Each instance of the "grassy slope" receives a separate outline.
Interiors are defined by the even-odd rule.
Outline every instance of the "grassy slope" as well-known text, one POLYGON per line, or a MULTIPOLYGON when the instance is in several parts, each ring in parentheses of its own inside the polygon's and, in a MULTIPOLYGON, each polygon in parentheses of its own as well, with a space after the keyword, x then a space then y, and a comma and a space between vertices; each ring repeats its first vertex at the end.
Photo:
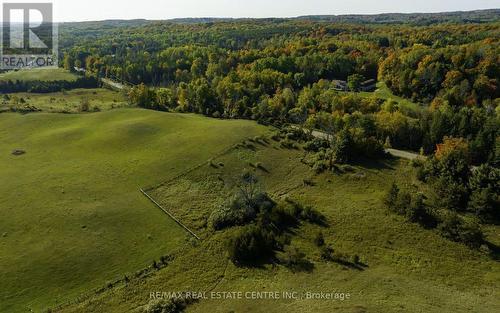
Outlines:
POLYGON ((411 112, 412 111, 417 111, 421 110, 421 105, 415 103, 410 100, 394 95, 384 82, 377 82, 377 89, 373 92, 360 92, 360 95, 368 97, 373 95, 380 99, 396 101, 403 110, 411 112))
POLYGON ((45 307, 64 301, 90 289, 101 286, 106 282, 151 264, 152 260, 172 252, 185 237, 185 233, 139 193, 138 188, 171 177, 245 137, 259 134, 266 129, 251 122, 241 121, 221 121, 193 115, 170 114, 137 109, 123 109, 97 113, 78 115, 35 113, 24 115, 10 113, 0 114, 0 312, 26 312, 30 307, 38 311, 45 307), (13 149, 23 149, 27 154, 19 156, 10 155, 13 149))
POLYGON ((9 80, 14 81, 18 80, 23 81, 31 81, 35 80, 48 81, 53 81, 62 80, 73 81, 77 79, 77 75, 73 74, 66 70, 59 68, 37 68, 35 69, 21 70, 15 71, 11 71, 1 74, 0 75, 0 81, 5 81, 9 80))
POLYGON ((356 166, 355 173, 346 173, 342 175, 326 174, 314 177, 315 186, 304 187, 301 180, 314 176, 310 169, 298 161, 303 152, 277 148, 272 142, 267 148, 257 145, 256 150, 240 149, 215 160, 225 165, 217 168, 208 165, 152 192, 161 203, 206 239, 198 245, 186 245, 170 265, 146 280, 132 280, 128 286, 121 286, 96 297, 91 301, 67 308, 63 312, 141 312, 140 306, 148 302, 150 292, 197 291, 335 291, 352 293, 352 299, 347 301, 307 300, 292 301, 204 300, 189 306, 186 312, 424 312, 492 312, 500 310, 499 295, 500 267, 486 254, 472 251, 462 245, 445 240, 435 232, 424 230, 382 209, 379 200, 392 181, 408 182, 413 170, 403 161, 389 161, 381 163, 367 163, 356 166), (206 219, 213 206, 223 201, 236 174, 249 167, 249 162, 262 162, 266 171, 258 170, 262 184, 276 197, 288 196, 313 205, 328 217, 329 228, 305 224, 296 229, 292 244, 306 253, 307 258, 316 265, 312 273, 293 273, 281 266, 267 266, 257 269, 239 269, 226 260, 222 242, 231 231, 213 233, 204 227, 206 219), (367 266, 363 271, 320 260, 318 248, 311 241, 319 230, 323 231, 327 242, 337 251, 350 255, 358 254, 367 266))
POLYGON ((40 94, 32 93, 17 93, 9 95, 10 100, 1 99, 0 106, 0 111, 15 108, 21 109, 27 106, 36 108, 45 112, 76 112, 83 100, 87 100, 91 111, 95 106, 101 110, 106 110, 114 108, 127 106, 127 102, 125 97, 122 93, 102 88, 97 89, 75 89, 63 92, 45 93, 40 94), (20 102, 21 97, 25 102, 23 103, 20 102))

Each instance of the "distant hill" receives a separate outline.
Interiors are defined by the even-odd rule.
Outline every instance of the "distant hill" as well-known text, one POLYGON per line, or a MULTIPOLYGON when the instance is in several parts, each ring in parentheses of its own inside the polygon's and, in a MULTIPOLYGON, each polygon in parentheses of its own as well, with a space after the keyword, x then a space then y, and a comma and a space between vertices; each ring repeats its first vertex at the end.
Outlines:
POLYGON ((250 20, 305 20, 330 22, 353 23, 386 24, 392 24, 405 23, 422 25, 426 25, 440 23, 479 23, 500 21, 500 9, 489 9, 485 10, 463 11, 452 12, 432 13, 389 13, 369 15, 319 15, 301 16, 293 18, 270 18, 260 19, 242 18, 238 19, 228 18, 181 18, 167 20, 176 23, 182 23, 186 24, 193 23, 207 23, 250 20))
MULTIPOLYGON (((427 25, 443 23, 483 23, 500 21, 500 8, 494 9, 433 13, 392 13, 376 14, 328 15, 313 15, 285 18, 219 18, 209 17, 187 18, 179 18, 160 20, 132 19, 134 20, 113 19, 99 21, 69 22, 58 23, 64 27, 97 28, 134 27, 159 22, 170 22, 180 24, 198 24, 224 22, 251 21, 273 21, 277 22, 281 21, 298 20, 321 22, 350 23, 363 24, 399 24, 403 23, 417 25, 427 25)), ((0 30, 2 27, 2 23, 0 23, 0 30)))
POLYGON ((428 24, 452 22, 457 23, 477 23, 499 21, 500 19, 500 9, 489 9, 487 10, 463 11, 454 12, 432 13, 391 13, 371 15, 326 15, 304 16, 299 17, 296 19, 319 21, 355 23, 368 23, 389 24, 400 23, 423 24, 428 24))

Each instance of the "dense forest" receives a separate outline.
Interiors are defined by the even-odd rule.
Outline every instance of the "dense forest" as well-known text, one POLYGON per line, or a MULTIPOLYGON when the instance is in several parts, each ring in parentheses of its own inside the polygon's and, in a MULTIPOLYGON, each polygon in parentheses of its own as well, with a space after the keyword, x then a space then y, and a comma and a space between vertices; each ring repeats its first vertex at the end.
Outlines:
MULTIPOLYGON (((317 17, 290 19, 240 20, 218 19, 171 21, 112 21, 66 24, 61 29, 62 63, 66 69, 85 68, 89 73, 136 85, 129 93, 131 102, 146 108, 199 113, 214 117, 255 119, 267 123, 304 123, 332 133, 348 128, 396 147, 432 153, 445 136, 466 138, 473 148, 472 163, 477 164, 495 159, 497 145, 500 62, 500 29, 498 10, 470 12, 469 16, 480 16, 478 21, 465 23, 468 14, 418 15, 425 25, 391 24, 382 15, 377 23, 367 17, 364 23, 332 23, 332 17, 317 17), (335 91, 337 80, 347 81, 350 90, 356 91, 362 82, 369 79, 384 82, 393 94, 415 102, 413 108, 394 101, 364 94, 335 91)), ((410 14, 407 19, 418 19, 410 14)))

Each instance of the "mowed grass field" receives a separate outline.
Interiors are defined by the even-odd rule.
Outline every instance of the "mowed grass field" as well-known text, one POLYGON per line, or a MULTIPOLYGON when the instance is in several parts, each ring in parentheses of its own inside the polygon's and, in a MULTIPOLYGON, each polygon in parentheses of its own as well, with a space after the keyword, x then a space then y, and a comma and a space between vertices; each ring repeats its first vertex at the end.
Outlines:
POLYGON ((63 80, 68 81, 75 81, 78 76, 64 69, 60 68, 36 68, 32 69, 29 69, 13 71, 9 71, 4 73, 0 73, 0 81, 9 81, 7 80, 16 81, 31 81, 35 80, 46 81, 59 81, 63 80))
POLYGON ((378 312, 382 313, 395 312, 498 312, 500 308, 500 264, 485 251, 473 251, 463 245, 446 240, 435 231, 423 229, 388 211, 381 204, 381 198, 392 183, 419 184, 413 179, 415 169, 404 160, 366 161, 344 169, 340 174, 327 173, 318 175, 300 161, 304 151, 280 148, 278 143, 269 140, 267 144, 247 143, 247 147, 240 147, 192 172, 150 192, 159 202, 203 238, 201 242, 192 241, 177 252, 168 266, 147 279, 132 279, 129 283, 96 295, 93 299, 65 308, 62 312, 140 312, 149 301, 151 292, 296 292, 302 297, 307 292, 334 292, 351 293, 349 300, 305 299, 254 300, 248 299, 203 299, 192 304, 184 311, 191 313, 223 313, 340 312, 345 313, 378 312), (290 198, 311 205, 326 216, 328 227, 303 223, 291 232, 292 240, 291 245, 301 250, 313 265, 312 272, 294 272, 279 264, 268 264, 258 268, 239 268, 228 261, 223 243, 235 229, 215 232, 207 227, 207 219, 214 208, 224 202, 231 193, 237 176, 257 163, 261 165, 256 171, 262 188, 271 194, 274 199, 290 198), (323 260, 320 256, 320 249, 312 242, 319 231, 323 232, 326 241, 335 251, 349 256, 358 255, 365 266, 357 268, 323 260), (304 185, 303 179, 311 180, 312 184, 304 185))
POLYGON ((89 111, 106 110, 128 106, 126 97, 124 93, 102 88, 97 88, 93 89, 74 89, 66 91, 50 93, 14 93, 0 99, 0 111, 21 111, 26 109, 57 113, 75 113, 80 111, 82 104, 87 103, 89 111))
POLYGON ((38 113, 29 114, 3 113, 0 117, 0 312, 38 312, 47 307, 55 305, 150 265, 161 256, 173 253, 186 240, 186 233, 139 192, 139 188, 158 183, 175 175, 249 136, 257 136, 268 130, 254 122, 216 120, 188 114, 173 114, 137 109, 118 109, 109 111, 89 114, 60 114, 38 113), (11 153, 16 149, 25 150, 25 154, 16 156, 11 153))

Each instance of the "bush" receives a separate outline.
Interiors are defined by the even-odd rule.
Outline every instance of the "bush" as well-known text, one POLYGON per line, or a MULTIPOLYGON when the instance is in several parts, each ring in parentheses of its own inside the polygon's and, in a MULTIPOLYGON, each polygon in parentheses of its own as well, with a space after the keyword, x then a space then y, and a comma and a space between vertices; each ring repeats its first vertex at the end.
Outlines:
POLYGON ((424 199, 423 195, 419 194, 414 198, 412 199, 411 203, 406 212, 407 218, 411 221, 419 224, 424 227, 429 228, 435 228, 438 222, 434 214, 424 204, 424 199))
POLYGON ((234 264, 239 265, 254 265, 271 257, 274 256, 274 250, 276 246, 276 240, 273 234, 270 232, 254 225, 249 225, 241 229, 227 241, 227 249, 229 257, 234 264))
POLYGON ((356 265, 360 263, 360 259, 359 255, 354 255, 352 258, 352 263, 356 265))
POLYGON ((412 199, 410 193, 400 190, 397 185, 393 183, 391 187, 386 194, 383 201, 384 203, 391 211, 400 215, 406 215, 408 209, 411 203, 412 199))
POLYGON ((356 171, 356 168, 350 165, 346 165, 348 164, 340 166, 341 171, 345 172, 346 173, 351 173, 356 171))
POLYGON ((301 215, 301 219, 309 222, 313 224, 321 225, 325 225, 326 224, 326 220, 324 216, 319 212, 312 207, 308 206, 302 209, 301 215))
POLYGON ((212 212, 211 216, 209 218, 209 222, 215 230, 219 230, 233 226, 244 225, 255 219, 258 213, 262 210, 267 210, 275 206, 275 204, 272 199, 270 199, 268 195, 264 193, 258 193, 249 198, 246 197, 239 193, 223 205, 212 212))
POLYGON ((480 247, 484 242, 484 235, 481 230, 478 223, 474 221, 464 219, 460 217, 455 213, 447 213, 443 218, 442 223, 438 227, 442 235, 447 238, 453 241, 463 243, 472 248, 476 249, 480 247))
POLYGON ((90 110, 90 104, 88 99, 86 98, 85 98, 80 101, 80 103, 78 109, 79 112, 89 112, 90 110))
POLYGON ((298 148, 297 143, 287 138, 280 141, 280 147, 288 149, 296 149, 298 148))
POLYGON ((334 257, 333 258, 334 253, 334 249, 329 246, 324 246, 321 248, 320 255, 321 259, 322 259, 326 261, 332 261, 334 257))
POLYGON ((399 189, 397 185, 394 182, 384 197, 383 202, 388 208, 393 209, 393 208, 395 205, 398 198, 399 193, 399 189))
POLYGON ((278 233, 282 233, 288 229, 288 228, 297 226, 298 222, 294 207, 290 206, 278 205, 266 210, 262 210, 258 217, 258 224, 263 227, 267 227, 272 226, 272 230, 278 233))
POLYGON ((315 138, 310 141, 306 142, 304 146, 304 150, 311 152, 318 152, 322 149, 326 149, 330 148, 330 144, 327 140, 319 138, 315 138))
POLYGON ((284 137, 285 138, 294 141, 307 141, 312 139, 312 136, 308 134, 301 129, 296 127, 292 127, 288 126, 290 127, 285 127, 280 131, 282 138, 284 137))
POLYGON ((276 205, 272 199, 264 192, 260 192, 257 183, 258 181, 256 176, 250 172, 246 172, 241 176, 241 180, 238 186, 239 192, 220 207, 214 210, 209 218, 209 222, 215 230, 220 230, 231 226, 244 225, 254 220, 258 213, 264 210, 268 210, 276 205))
POLYGON ((327 161, 325 160, 318 160, 314 162, 312 168, 313 169, 315 173, 320 174, 324 172, 329 169, 329 165, 327 161))
POLYGON ((298 249, 294 247, 286 247, 284 255, 281 259, 281 263, 285 266, 289 268, 293 271, 308 271, 312 270, 313 265, 306 259, 306 255, 298 249))
POLYGON ((437 219, 431 210, 424 205, 424 197, 421 193, 414 197, 409 193, 405 191, 400 191, 397 185, 393 183, 391 187, 384 197, 384 204, 393 212, 397 213, 397 214, 406 216, 409 221, 417 223, 428 228, 434 228, 437 224, 437 219))
POLYGON ((185 309, 188 304, 186 300, 182 299, 172 299, 168 300, 164 299, 154 299, 149 302, 144 309, 143 313, 180 313, 185 309))
POLYGON ((494 222, 500 220, 500 199, 499 194, 495 192, 490 188, 483 188, 481 189, 477 189, 472 192, 468 206, 471 211, 483 221, 488 222, 494 222))
POLYGON ((359 154, 369 158, 382 158, 385 154, 385 150, 383 144, 374 137, 363 137, 355 140, 356 144, 356 149, 359 154))
POLYGON ((354 143, 351 135, 348 130, 341 130, 334 138, 332 144, 332 148, 333 158, 336 163, 346 163, 353 158, 353 151, 354 143))
POLYGON ((461 183, 450 179, 445 177, 440 177, 436 182, 434 186, 436 191, 436 202, 437 206, 451 210, 459 212, 460 211, 464 211, 467 205, 468 201, 468 191, 466 187, 461 183))
POLYGON ((486 222, 493 222, 500 221, 500 169, 486 165, 481 165, 474 170, 469 180, 469 187, 471 191, 470 200, 467 207, 482 220, 486 222))
POLYGON ((321 231, 317 233, 314 239, 314 242, 316 246, 320 247, 324 246, 325 242, 323 233, 321 231))

